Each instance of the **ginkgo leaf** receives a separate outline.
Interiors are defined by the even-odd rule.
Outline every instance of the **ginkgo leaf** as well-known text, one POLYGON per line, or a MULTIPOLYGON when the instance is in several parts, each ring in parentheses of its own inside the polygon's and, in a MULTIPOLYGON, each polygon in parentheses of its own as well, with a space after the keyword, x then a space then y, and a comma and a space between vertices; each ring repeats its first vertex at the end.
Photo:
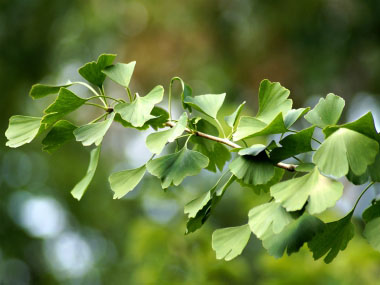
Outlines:
POLYGON ((371 181, 376 182, 380 182, 380 149, 379 152, 377 155, 374 163, 368 167, 368 171, 371 178, 371 181))
POLYGON ((135 67, 136 62, 134 61, 127 64, 119 63, 109 66, 105 67, 102 72, 113 81, 122 86, 126 88, 128 87, 135 67))
POLYGON ((291 214, 286 211, 281 205, 281 204, 273 201, 273 202, 266 203, 255 207, 250 210, 248 214, 249 220, 249 225, 251 230, 258 238, 262 238, 268 229, 271 229, 272 232, 276 234, 280 233, 286 225, 293 221, 291 214))
POLYGON ((162 188, 166 189, 167 188, 172 185, 178 186, 182 182, 185 177, 197 175, 200 171, 208 165, 209 161, 207 157, 197 151, 189 150, 185 145, 181 150, 172 154, 166 155, 156 159, 152 160, 147 163, 147 169, 152 175, 156 176, 161 180, 162 188))
POLYGON ((329 136, 320 146, 313 157, 313 161, 323 173, 337 177, 345 176, 348 172, 350 168, 354 174, 359 176, 365 172, 367 168, 367 166, 373 164, 379 149, 378 143, 374 140, 358 132, 345 128, 340 128, 329 136))
POLYGON ((342 113, 345 103, 344 99, 336 95, 329 93, 325 98, 327 99, 321 98, 318 103, 305 117, 308 122, 321 128, 323 128, 329 125, 335 125, 338 121, 342 113))
POLYGON ((43 148, 41 149, 50 153, 51 153, 55 151, 59 148, 65 143, 75 138, 73 132, 77 127, 68 121, 65 120, 61 120, 54 124, 54 125, 47 135, 46 136, 42 141, 43 148))
POLYGON ((313 150, 311 146, 311 141, 314 131, 315 127, 310 127, 299 132, 295 134, 292 134, 287 136, 279 142, 282 147, 276 148, 270 152, 270 156, 271 160, 278 162, 299 154, 311 151, 313 150))
POLYGON ((219 181, 207 192, 199 197, 193 200, 186 205, 184 211, 188 215, 189 219, 186 226, 186 234, 192 233, 198 229, 206 222, 210 215, 212 211, 216 206, 222 198, 225 192, 229 187, 236 179, 236 177, 232 175, 222 186, 217 186, 219 185, 219 181))
POLYGON ((375 250, 380 251, 380 201, 378 200, 377 200, 373 202, 371 206, 364 211, 362 215, 363 219, 366 223, 363 234, 369 243, 375 250))
POLYGON ((369 175, 368 170, 361 175, 358 175, 360 176, 354 174, 351 169, 350 169, 346 176, 346 177, 349 181, 355 185, 361 185, 367 183, 369 179, 369 175))
POLYGON ((308 107, 309 108, 305 108, 293 109, 287 112, 284 118, 284 123, 286 128, 290 128, 299 118, 308 112, 309 112, 310 108, 308 107))
POLYGON ((97 62, 94 61, 87 63, 78 70, 79 74, 88 81, 93 84, 101 88, 106 77, 106 75, 101 71, 108 66, 112 65, 113 62, 116 56, 115 54, 102 54, 98 57, 97 62))
POLYGON ((64 87, 68 87, 72 85, 74 83, 69 82, 68 83, 60 85, 55 85, 35 84, 32 87, 29 93, 30 96, 34 99, 39 99, 45 97, 49 95, 57 94, 63 86, 64 87))
POLYGON ((102 141, 104 136, 108 130, 112 123, 115 115, 114 113, 111 113, 108 119, 105 120, 101 122, 95 123, 90 123, 86 125, 80 127, 75 130, 74 133, 76 140, 81 142, 85 146, 91 146, 94 142, 97 147, 102 141))
POLYGON ((23 145, 31 142, 38 134, 41 129, 42 131, 41 124, 41 117, 32 117, 28 116, 14 115, 9 120, 9 126, 5 133, 5 135, 8 140, 5 145, 14 148, 16 148, 23 145))
POLYGON ((184 112, 178 120, 178 121, 173 128, 163 131, 153 133, 148 136, 146 140, 146 144, 150 152, 157 154, 161 153, 167 142, 172 142, 184 132, 186 128, 187 124, 188 117, 186 112, 184 112))
POLYGON ((281 83, 275 82, 273 83, 266 79, 260 83, 259 92, 259 110, 256 116, 256 118, 265 123, 268 124, 273 121, 274 118, 280 113, 286 114, 291 109, 292 105, 292 100, 287 98, 289 97, 290 91, 279 84, 281 83))
POLYGON ((130 123, 135 127, 141 127, 149 120, 155 118, 151 114, 155 104, 161 102, 163 97, 164 91, 163 87, 159 85, 152 89, 146 96, 142 97, 137 95, 135 100, 131 103, 120 103, 115 106, 115 112, 119 113, 122 118, 126 121, 130 123))
POLYGON ((339 251, 343 251, 347 246, 349 241, 353 238, 354 234, 354 226, 351 221, 351 219, 353 212, 351 212, 343 218, 337 221, 325 224, 323 231, 317 234, 308 244, 309 249, 313 252, 313 258, 316 260, 327 254, 324 259, 325 263, 329 263, 338 255, 339 251))
POLYGON ((267 183, 263 184, 254 185, 250 184, 246 184, 240 180, 238 180, 238 181, 242 187, 247 187, 252 190, 253 190, 256 195, 260 195, 263 193, 268 193, 270 189, 270 187, 280 182, 284 175, 285 171, 284 169, 277 167, 275 167, 275 173, 273 177, 267 183))
POLYGON ((231 115, 227 116, 224 118, 227 125, 233 128, 235 127, 237 123, 241 112, 243 108, 246 103, 245 100, 244 102, 237 107, 237 108, 231 115))
MULTIPOLYGON (((197 151, 203 154, 209 158, 209 164, 206 169, 210 171, 216 172, 218 168, 221 172, 222 171, 226 162, 230 160, 231 155, 228 149, 220 143, 198 136, 191 136, 190 142, 194 144, 193 150, 197 151)), ((216 136, 218 135, 218 131, 212 124, 207 121, 203 119, 198 119, 195 125, 195 130, 202 132, 212 135, 216 136)))
POLYGON ((315 168, 313 171, 301 177, 281 182, 272 186, 270 190, 271 194, 278 203, 281 203, 284 208, 288 211, 296 211, 302 209, 306 202, 308 201, 306 209, 311 214, 321 213, 328 208, 334 206, 336 202, 343 194, 343 185, 339 182, 324 176, 319 173, 318 168, 315 168))
POLYGON ((315 217, 307 214, 303 214, 302 216, 288 224, 280 233, 274 234, 270 229, 264 234, 262 238, 263 242, 263 247, 268 250, 268 253, 276 258, 282 257, 285 252, 289 255, 295 252, 298 252, 305 242, 312 240, 318 233, 322 231, 324 225, 322 221, 315 217))
POLYGON ((87 100, 79 97, 71 91, 65 88, 61 88, 59 92, 58 96, 54 102, 44 110, 45 115, 41 121, 48 126, 53 124, 62 118, 66 115, 72 112, 82 106, 87 100))
POLYGON ((119 199, 121 198, 134 189, 143 177, 146 171, 146 166, 144 165, 140 167, 135 169, 129 169, 114 173, 109 176, 109 181, 111 188, 114 193, 113 199, 119 199))
POLYGON ((212 236, 212 247, 216 253, 216 259, 223 259, 227 261, 231 260, 240 255, 246 246, 249 240, 251 233, 249 226, 247 224, 242 226, 219 229, 215 231, 212 236))
POLYGON ((186 109, 190 112, 192 112, 192 109, 190 105, 185 103, 185 102, 188 97, 192 97, 192 90, 190 86, 184 82, 181 78, 177 77, 173 77, 175 78, 172 78, 170 83, 171 87, 173 85, 175 81, 179 81, 181 85, 182 90, 181 97, 182 106, 185 111, 186 109))
POLYGON ((82 179, 81 181, 77 183, 71 192, 72 196, 78 200, 80 200, 87 189, 93 178, 97 167, 100 155, 101 146, 99 144, 99 146, 92 150, 90 156, 90 160, 88 168, 86 174, 82 179))
POLYGON ((283 133, 287 132, 287 128, 285 127, 282 113, 279 113, 273 120, 267 124, 265 122, 253 117, 245 116, 241 117, 236 131, 233 136, 233 140, 236 141, 243 139, 252 137, 283 133))
POLYGON ((189 96, 185 98, 184 99, 184 103, 205 114, 211 117, 212 118, 216 119, 218 111, 219 111, 224 101, 226 94, 224 93, 222 94, 210 94, 194 96, 194 97, 189 96))
POLYGON ((245 155, 243 156, 238 156, 229 164, 229 168, 233 174, 245 184, 254 185, 265 184, 271 180, 275 173, 275 168, 271 161, 267 157, 263 156, 255 156, 245 155))

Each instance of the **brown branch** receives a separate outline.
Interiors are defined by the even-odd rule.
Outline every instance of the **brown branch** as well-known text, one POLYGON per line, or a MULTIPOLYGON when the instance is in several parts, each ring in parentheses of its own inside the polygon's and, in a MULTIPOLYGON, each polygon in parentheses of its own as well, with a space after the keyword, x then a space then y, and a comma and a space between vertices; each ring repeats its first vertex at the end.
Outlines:
MULTIPOLYGON (((197 131, 193 131, 186 127, 185 132, 193 134, 207 139, 221 143, 226 145, 232 148, 241 148, 241 146, 227 139, 214 136, 201 132, 197 131)), ((295 170, 296 165, 291 164, 287 164, 280 162, 276 164, 277 167, 282 168, 293 173, 295 170)), ((176 123, 172 121, 169 121, 165 123, 165 125, 170 127, 174 127, 176 123)))

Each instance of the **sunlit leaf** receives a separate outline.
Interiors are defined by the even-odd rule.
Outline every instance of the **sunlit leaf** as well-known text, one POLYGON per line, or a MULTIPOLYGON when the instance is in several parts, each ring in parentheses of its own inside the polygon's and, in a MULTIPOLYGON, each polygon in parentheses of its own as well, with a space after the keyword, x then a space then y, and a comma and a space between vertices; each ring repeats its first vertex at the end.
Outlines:
POLYGON ((114 199, 119 199, 121 198, 134 189, 144 176, 146 169, 145 165, 135 169, 129 169, 114 173, 109 176, 109 181, 111 188, 114 193, 114 199))
POLYGON ((240 255, 246 246, 249 240, 251 233, 249 226, 247 224, 242 226, 219 229, 215 231, 212 236, 212 248, 215 250, 217 259, 223 259, 227 261, 231 260, 240 255))
POLYGON ((334 206, 336 202, 343 194, 343 185, 339 182, 324 176, 319 173, 318 168, 315 168, 313 171, 301 177, 281 182, 272 186, 270 190, 271 194, 277 202, 281 203, 284 208, 288 211, 294 211, 301 210, 308 200, 306 208, 310 214, 315 214, 320 213, 330 207, 334 206))
POLYGON ((86 174, 79 183, 77 183, 71 192, 72 196, 78 200, 80 200, 87 189, 93 178, 97 167, 100 155, 101 146, 100 145, 91 151, 91 152, 89 165, 86 174))
POLYGON ((243 103, 238 106, 238 107, 231 115, 224 117, 226 124, 232 128, 234 128, 235 127, 237 123, 241 112, 246 102, 244 101, 243 103))
POLYGON ((224 93, 222 94, 210 94, 195 96, 193 97, 189 96, 185 98, 184 99, 184 103, 205 114, 211 117, 212 118, 216 119, 218 111, 219 111, 224 101, 226 94, 224 93))
POLYGON ((268 229, 271 229, 272 232, 276 234, 280 233, 286 225, 290 223, 293 219, 291 215, 281 206, 281 204, 273 201, 273 202, 266 203, 255 207, 250 210, 248 214, 249 220, 249 225, 251 230, 258 238, 262 238, 268 229))
POLYGON ((43 150, 48 152, 51 153, 55 151, 59 148, 65 143, 75 138, 73 132, 77 127, 68 121, 64 120, 61 120, 54 124, 52 128, 43 140, 42 139, 43 150))
POLYGON ((309 112, 310 108, 309 107, 307 108, 292 109, 285 115, 284 122, 286 128, 290 128, 299 118, 308 112, 309 112))
POLYGON ((270 158, 274 161, 281 161, 296 155, 303 153, 308 152, 313 150, 311 146, 311 139, 313 135, 314 131, 314 127, 310 127, 299 132, 295 134, 292 134, 287 136, 279 142, 282 147, 277 148, 273 149, 270 153, 270 158))
POLYGON ((172 142, 184 132, 186 128, 187 124, 187 113, 184 112, 178 120, 178 121, 174 127, 170 129, 163 131, 153 133, 148 136, 146 140, 146 144, 149 150, 153 153, 157 154, 161 153, 167 142, 172 142))
POLYGON ((105 75, 118 84, 126 88, 128 87, 135 67, 136 62, 134 61, 127 64, 119 63, 118 63, 114 65, 108 66, 102 71, 105 75))
POLYGON ((289 255, 295 252, 298 252, 305 242, 312 240, 315 235, 322 231, 324 225, 322 221, 315 217, 307 214, 303 214, 302 216, 288 224, 280 233, 274 234, 270 229, 266 232, 262 238, 263 242, 263 247, 267 249, 269 254, 277 258, 282 257, 285 252, 289 255))
POLYGON ((329 93, 326 97, 326 99, 322 98, 320 99, 318 104, 304 117, 308 122, 321 128, 323 128, 329 125, 335 125, 338 121, 342 113, 345 103, 344 99, 336 95, 329 93))
POLYGON ((162 188, 167 188, 171 185, 177 186, 182 182, 185 177, 197 175, 200 171, 208 165, 209 161, 207 157, 200 153, 196 151, 190 150, 189 151, 186 146, 179 151, 172 154, 166 155, 159 158, 153 160, 147 163, 147 169, 152 175, 156 176, 161 179, 162 188))
POLYGON ((79 97, 71 91, 65 88, 61 88, 59 92, 58 96, 55 101, 44 110, 45 115, 42 120, 42 123, 46 124, 47 126, 52 125, 66 115, 72 112, 82 106, 86 101, 85 99, 79 97))
POLYGON ((69 83, 53 86, 55 85, 36 84, 33 85, 29 93, 30 96, 34 99, 39 99, 45 97, 49 95, 57 94, 60 91, 61 87, 68 87, 72 85, 72 84, 70 81, 69 83))
POLYGON ((41 128, 41 117, 32 117, 28 116, 14 115, 9 120, 9 126, 5 133, 5 135, 8 140, 5 145, 13 148, 16 148, 23 145, 31 142, 38 134, 41 128))
POLYGON ((99 87, 102 87, 104 81, 106 77, 106 76, 102 71, 103 69, 112 64, 116 56, 115 54, 102 54, 98 57, 97 62, 94 61, 87 63, 78 70, 79 74, 88 81, 93 84, 99 87))
POLYGON ((351 219, 353 212, 351 212, 343 218, 337 221, 325 224, 323 231, 317 234, 308 244, 309 249, 313 252, 313 258, 316 260, 326 255, 324 259, 325 263, 329 263, 338 255, 339 251, 343 251, 347 246, 349 241, 353 238, 354 234, 354 227, 352 223, 351 224, 351 219))
POLYGON ((119 113, 123 120, 127 121, 135 127, 141 127, 149 120, 155 118, 151 114, 155 104, 161 102, 163 97, 164 91, 163 87, 159 85, 152 89, 146 96, 142 97, 137 95, 135 100, 131 103, 120 103, 115 106, 115 112, 119 113))
POLYGON ((340 128, 328 137, 317 150, 313 157, 313 161, 323 173, 337 177, 341 177, 346 175, 350 168, 355 175, 362 175, 366 170, 368 165, 373 164, 379 149, 378 143, 374 140, 360 133, 344 128, 340 128))
POLYGON ((108 119, 105 120, 101 122, 95 123, 90 123, 80 127, 75 130, 74 133, 76 140, 81 142, 85 146, 89 146, 93 144, 94 143, 97 147, 102 141, 104 136, 108 130, 112 123, 115 115, 114 113, 111 113, 108 119))
POLYGON ((282 113, 280 113, 268 124, 256 118, 252 117, 245 116, 241 117, 236 131, 233 136, 233 140, 236 141, 247 138, 259 136, 264 136, 274 134, 285 133, 288 129, 285 127, 282 113))

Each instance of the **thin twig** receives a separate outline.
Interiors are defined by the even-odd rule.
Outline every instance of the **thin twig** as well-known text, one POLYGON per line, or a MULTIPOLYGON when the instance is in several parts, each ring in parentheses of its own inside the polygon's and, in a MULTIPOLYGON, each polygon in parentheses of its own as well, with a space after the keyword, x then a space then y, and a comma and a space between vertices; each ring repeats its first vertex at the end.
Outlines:
MULTIPOLYGON (((224 144, 232 148, 241 148, 241 146, 225 138, 221 138, 217 137, 201 132, 197 131, 193 131, 186 127, 185 132, 189 133, 214 141, 224 144)), ((292 172, 296 170, 295 169, 296 165, 290 164, 286 164, 280 162, 276 164, 276 166, 292 172)), ((172 121, 169 121, 164 124, 169 127, 173 127, 177 124, 176 123, 172 121)))

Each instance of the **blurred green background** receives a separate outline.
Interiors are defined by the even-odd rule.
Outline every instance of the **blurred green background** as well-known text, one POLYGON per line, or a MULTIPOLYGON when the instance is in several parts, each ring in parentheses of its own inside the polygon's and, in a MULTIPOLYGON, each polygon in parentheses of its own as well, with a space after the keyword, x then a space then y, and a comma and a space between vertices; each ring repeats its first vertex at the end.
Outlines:
MULTIPOLYGON (((253 0, 180 1, 168 0, 155 1, 99 0, 76 1, 38 0, 2 0, 0 4, 0 40, 1 132, 5 133, 10 115, 21 114, 38 116, 52 98, 35 102, 27 95, 31 85, 38 82, 57 83, 78 79, 77 68, 104 52, 117 53, 119 62, 138 61, 131 87, 142 95, 158 83, 167 87, 171 77, 179 76, 192 86, 195 94, 228 92, 224 114, 230 113, 243 100, 247 101, 246 114, 257 111, 257 91, 260 81, 265 78, 280 82, 290 90, 295 107, 314 106, 320 96, 333 92, 347 101, 343 120, 353 120, 371 109, 380 127, 380 2, 376 0, 257 1, 253 0)), ((230 262, 217 261, 211 247, 211 232, 217 228, 245 223, 248 210, 266 199, 236 185, 232 187, 208 223, 198 232, 185 236, 184 204, 209 188, 216 179, 216 175, 202 172, 201 179, 187 178, 182 186, 170 189, 165 194, 155 179, 147 176, 138 188, 120 200, 114 200, 106 179, 112 171, 140 165, 150 155, 144 145, 146 135, 114 126, 105 140, 100 163, 95 179, 80 203, 74 200, 69 191, 83 176, 87 168, 89 152, 77 143, 70 143, 53 155, 41 152, 38 141, 16 150, 5 148, 5 136, 0 137, 0 284, 306 284, 379 284, 380 270, 380 254, 372 250, 361 236, 362 224, 357 220, 357 236, 332 264, 326 265, 321 261, 314 262, 307 251, 277 260, 266 254, 259 241, 252 237, 243 255, 230 262)), ((345 196, 325 220, 343 216, 362 189, 346 183, 345 196)), ((78 122, 88 122, 94 118, 89 108, 87 112, 77 112, 71 117, 78 122)), ((375 194, 376 188, 360 202, 356 216, 368 205, 375 194)), ((109 82, 107 88, 117 96, 124 96, 116 86, 109 82)), ((78 88, 78 93, 84 95, 85 90, 78 88)))

